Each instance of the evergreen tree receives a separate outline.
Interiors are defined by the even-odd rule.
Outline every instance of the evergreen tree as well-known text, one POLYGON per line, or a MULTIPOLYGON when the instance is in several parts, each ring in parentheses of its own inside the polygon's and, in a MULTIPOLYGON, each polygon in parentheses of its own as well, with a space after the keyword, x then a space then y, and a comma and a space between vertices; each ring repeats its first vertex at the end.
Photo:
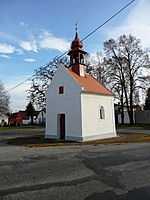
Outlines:
POLYGON ((31 118, 31 124, 35 123, 33 121, 33 119, 35 111, 34 107, 31 101, 30 101, 26 107, 26 112, 29 118, 30 116, 31 118))
POLYGON ((145 98, 144 110, 150 110, 150 88, 148 88, 147 93, 146 100, 145 98))

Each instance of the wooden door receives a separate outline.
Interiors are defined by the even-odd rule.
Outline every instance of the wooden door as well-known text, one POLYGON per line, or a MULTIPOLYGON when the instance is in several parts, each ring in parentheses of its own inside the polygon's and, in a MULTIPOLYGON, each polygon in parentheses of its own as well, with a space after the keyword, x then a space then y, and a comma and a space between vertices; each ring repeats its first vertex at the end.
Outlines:
POLYGON ((60 139, 65 139, 65 114, 61 114, 60 119, 60 139))

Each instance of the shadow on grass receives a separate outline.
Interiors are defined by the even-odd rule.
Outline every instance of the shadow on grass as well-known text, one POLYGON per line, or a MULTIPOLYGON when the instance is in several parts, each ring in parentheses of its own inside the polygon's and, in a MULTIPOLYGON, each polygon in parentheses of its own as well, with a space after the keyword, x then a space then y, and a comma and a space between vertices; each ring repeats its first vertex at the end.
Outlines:
POLYGON ((79 145, 77 146, 85 145, 89 145, 108 144, 112 144, 131 143, 135 143, 146 142, 150 142, 150 135, 146 134, 141 134, 121 133, 123 134, 118 134, 118 137, 109 139, 98 140, 82 142, 67 141, 63 140, 46 139, 45 140, 44 135, 31 136, 25 137, 21 137, 10 139, 7 142, 7 144, 12 145, 30 147, 39 147, 58 146, 74 146, 79 145))
POLYGON ((10 139, 7 141, 7 144, 11 145, 22 146, 34 147, 38 146, 36 147, 45 146, 55 146, 66 145, 79 144, 81 144, 76 142, 70 141, 60 140, 52 139, 48 139, 44 138, 44 135, 40 136, 42 135, 39 135, 35 136, 21 137, 10 139))

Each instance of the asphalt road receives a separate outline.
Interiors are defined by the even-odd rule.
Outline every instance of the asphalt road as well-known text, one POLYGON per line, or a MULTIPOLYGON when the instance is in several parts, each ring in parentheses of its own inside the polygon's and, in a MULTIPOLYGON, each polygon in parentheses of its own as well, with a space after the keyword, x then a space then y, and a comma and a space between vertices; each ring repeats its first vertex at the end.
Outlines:
MULTIPOLYGON (((150 200, 150 144, 148 143, 137 144, 105 145, 100 145, 61 147, 29 148, 4 145, 4 135, 3 137, 3 145, 0 145, 0 199, 5 200, 23 200, 27 199, 32 200, 97 200, 150 200)), ((1 131, 0 135, 3 135, 1 131)))

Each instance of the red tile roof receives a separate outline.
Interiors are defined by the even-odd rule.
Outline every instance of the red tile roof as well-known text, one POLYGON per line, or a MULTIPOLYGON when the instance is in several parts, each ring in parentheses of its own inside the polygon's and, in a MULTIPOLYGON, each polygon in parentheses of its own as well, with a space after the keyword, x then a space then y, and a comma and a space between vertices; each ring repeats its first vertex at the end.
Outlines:
POLYGON ((9 119, 16 119, 18 113, 12 113, 11 115, 10 113, 9 119))
POLYGON ((82 77, 78 75, 74 72, 71 70, 67 68, 65 68, 74 79, 82 86, 83 86, 83 90, 86 92, 92 93, 96 93, 104 95, 109 95, 114 96, 114 94, 110 91, 103 85, 97 81, 97 80, 87 73, 85 73, 85 77, 82 77))
POLYGON ((27 115, 26 111, 24 111, 20 110, 18 113, 19 115, 19 112, 23 120, 24 119, 28 119, 29 117, 27 115))

